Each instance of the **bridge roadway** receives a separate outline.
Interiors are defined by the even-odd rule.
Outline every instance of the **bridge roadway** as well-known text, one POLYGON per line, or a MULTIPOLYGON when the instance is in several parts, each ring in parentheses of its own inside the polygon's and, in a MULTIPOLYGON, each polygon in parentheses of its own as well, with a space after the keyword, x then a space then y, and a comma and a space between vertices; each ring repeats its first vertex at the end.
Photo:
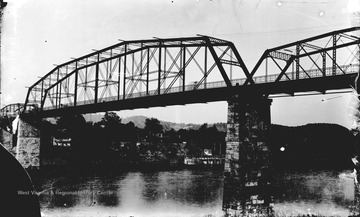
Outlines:
MULTIPOLYGON (((288 73, 278 82, 274 82, 278 75, 257 76, 253 78, 255 85, 242 85, 246 80, 246 78, 242 79, 231 80, 233 87, 227 87, 225 81, 213 82, 201 85, 195 90, 193 89, 194 85, 187 85, 184 92, 181 87, 174 87, 166 94, 161 94, 157 95, 153 93, 146 94, 146 92, 135 93, 128 98, 117 100, 118 97, 108 98, 101 102, 94 104, 93 101, 84 101, 80 102, 75 106, 72 104, 61 104, 61 107, 56 108, 52 107, 45 107, 41 113, 42 117, 46 117, 57 116, 63 114, 78 114, 91 113, 115 110, 121 110, 168 106, 175 105, 182 105, 196 103, 204 103, 220 101, 225 101, 230 95, 237 94, 243 97, 251 97, 255 95, 269 96, 279 94, 286 94, 293 95, 300 92, 314 92, 324 93, 329 90, 334 90, 349 89, 354 86, 355 79, 359 70, 359 65, 348 65, 340 67, 342 69, 337 71, 337 75, 331 75, 332 71, 332 67, 326 68, 326 76, 319 70, 309 70, 306 72, 299 72, 299 80, 288 80, 287 77, 293 77, 295 73, 288 73), (345 75, 342 71, 346 71, 345 75)), ((166 90, 162 89, 161 92, 166 90)))

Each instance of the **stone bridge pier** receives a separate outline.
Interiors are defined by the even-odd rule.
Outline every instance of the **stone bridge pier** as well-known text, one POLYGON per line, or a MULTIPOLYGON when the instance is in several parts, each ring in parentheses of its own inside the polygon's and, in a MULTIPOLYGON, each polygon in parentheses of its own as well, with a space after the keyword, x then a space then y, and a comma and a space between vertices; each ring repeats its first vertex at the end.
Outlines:
POLYGON ((237 216, 273 216, 272 204, 271 177, 271 169, 270 152, 267 140, 271 124, 270 115, 270 106, 272 101, 259 96, 255 97, 244 97, 236 95, 228 99, 228 115, 227 126, 226 149, 224 176, 223 209, 227 217, 237 216))
POLYGON ((8 151, 12 153, 25 169, 40 169, 40 131, 35 127, 24 120, 24 119, 17 117, 13 123, 13 128, 12 133, 2 129, 1 130, 0 142, 8 151))

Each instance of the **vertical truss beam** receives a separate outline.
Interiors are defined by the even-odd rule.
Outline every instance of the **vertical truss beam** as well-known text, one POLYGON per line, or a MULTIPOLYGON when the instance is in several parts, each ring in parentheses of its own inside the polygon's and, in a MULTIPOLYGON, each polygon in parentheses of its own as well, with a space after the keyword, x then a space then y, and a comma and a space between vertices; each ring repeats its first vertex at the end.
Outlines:
POLYGON ((147 48, 147 58, 146 71, 147 75, 146 73, 146 95, 149 95, 149 78, 150 66, 149 62, 150 64, 150 48, 147 48))
POLYGON ((95 81, 94 96, 95 94, 94 98, 94 102, 95 104, 98 103, 98 98, 99 82, 99 65, 100 55, 98 54, 97 58, 97 62, 95 68, 96 66, 95 71, 95 81))
MULTIPOLYGON (((207 73, 207 69, 208 71, 207 66, 207 61, 208 63, 207 57, 208 47, 205 47, 204 50, 205 50, 204 53, 204 76, 203 74, 204 80, 204 87, 206 90, 207 86, 207 75, 208 77, 207 73)), ((199 85, 201 84, 199 81, 199 85)))
POLYGON ((158 65, 158 95, 162 94, 160 93, 161 91, 160 92, 161 88, 161 74, 162 68, 161 70, 162 51, 162 44, 160 41, 158 51, 159 56, 158 65))
POLYGON ((322 69, 323 77, 327 76, 326 75, 326 52, 322 52, 321 55, 323 60, 322 63, 323 61, 322 69))
POLYGON ((296 54, 295 63, 296 61, 295 67, 296 73, 295 71, 296 75, 296 80, 300 79, 299 78, 300 64, 300 57, 299 59, 300 51, 300 45, 296 45, 296 54))
MULTIPOLYGON (((123 99, 125 99, 126 95, 125 96, 126 88, 126 79, 127 63, 127 55, 125 55, 124 58, 124 62, 123 66, 124 64, 123 75, 123 99)), ((127 50, 127 45, 125 45, 125 53, 127 50)))
MULTIPOLYGON (((78 90, 78 82, 79 72, 77 69, 75 75, 74 90, 74 106, 77 106, 78 90)), ((76 64, 77 66, 77 63, 76 64)))
POLYGON ((183 56, 182 63, 182 70, 180 74, 180 78, 182 73, 182 80, 183 78, 182 83, 183 81, 182 86, 184 92, 185 90, 185 80, 186 64, 186 49, 187 49, 186 47, 182 47, 182 52, 183 56))
MULTIPOLYGON (((336 59, 336 49, 333 49, 333 54, 332 52, 333 56, 332 56, 333 58, 332 59, 333 63, 332 68, 332 75, 336 75, 336 64, 337 66, 336 59)), ((336 47, 337 43, 337 36, 335 33, 333 36, 333 47, 336 47)))

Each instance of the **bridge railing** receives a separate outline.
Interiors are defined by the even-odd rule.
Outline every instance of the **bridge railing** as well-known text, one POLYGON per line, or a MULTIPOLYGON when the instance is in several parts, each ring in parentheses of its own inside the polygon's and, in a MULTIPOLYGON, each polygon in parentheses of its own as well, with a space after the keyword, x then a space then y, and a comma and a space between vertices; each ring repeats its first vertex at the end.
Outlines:
MULTIPOLYGON (((225 81, 218 81, 205 83, 199 85, 194 84, 186 85, 184 89, 182 86, 177 87, 173 87, 169 89, 160 89, 160 94, 164 94, 175 93, 186 91, 195 91, 201 89, 207 89, 222 88, 227 86, 225 81), (196 85, 198 89, 195 89, 196 85)), ((333 71, 331 67, 325 69, 325 75, 322 70, 314 69, 299 72, 299 79, 307 79, 323 77, 333 76, 333 71)), ((360 64, 356 64, 352 65, 344 65, 336 68, 336 75, 349 74, 358 73, 360 69, 360 64)), ((268 75, 258 76, 253 77, 255 84, 259 84, 275 82, 278 77, 278 74, 272 74, 268 75)), ((128 94, 125 99, 141 98, 142 97, 153 96, 159 94, 157 90, 147 91, 134 93, 129 96, 128 94)), ((107 102, 112 101, 123 100, 125 96, 122 95, 118 96, 106 97, 102 99, 102 102, 107 102)), ((295 80, 295 72, 289 72, 284 76, 282 77, 280 81, 284 81, 295 80)), ((245 78, 241 79, 235 79, 231 80, 232 86, 239 85, 243 85, 247 79, 245 78)), ((77 106, 92 104, 94 103, 93 98, 92 100, 80 101, 77 102, 77 106)), ((61 108, 74 106, 74 103, 61 104, 61 108)), ((52 106, 44 107, 44 110, 50 110, 56 108, 52 106)))
MULTIPOLYGON (((15 104, 10 104, 3 107, 0 111, 0 117, 8 117, 14 118, 18 115, 20 114, 24 107, 24 104, 22 103, 13 103, 15 104)), ((33 110, 37 108, 36 104, 28 104, 27 106, 27 110, 29 111, 33 110)))
MULTIPOLYGON (((327 67, 324 75, 323 70, 316 69, 312 69, 305 71, 300 71, 299 74, 299 79, 309 79, 313 78, 326 77, 333 76, 333 72, 332 67, 327 67)), ((344 65, 336 68, 336 75, 349 74, 358 73, 360 68, 359 64, 355 64, 351 65, 344 65)), ((263 76, 259 76, 253 77, 253 79, 256 84, 267 83, 275 82, 278 77, 278 74, 270 74, 272 75, 263 76)), ((284 74, 287 74, 281 78, 280 81, 296 80, 295 79, 295 72, 289 72, 284 74)), ((235 81, 241 85, 244 83, 245 79, 239 79, 235 81)))

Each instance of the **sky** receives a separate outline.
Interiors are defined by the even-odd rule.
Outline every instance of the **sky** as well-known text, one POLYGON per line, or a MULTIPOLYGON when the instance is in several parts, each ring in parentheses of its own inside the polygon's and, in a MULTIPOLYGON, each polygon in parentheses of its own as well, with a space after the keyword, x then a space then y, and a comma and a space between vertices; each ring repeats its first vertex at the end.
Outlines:
MULTIPOLYGON (((79 57, 92 52, 92 49, 100 49, 117 43, 121 40, 194 36, 198 33, 228 40, 234 43, 248 68, 252 69, 259 58, 266 49, 320 34, 352 26, 350 14, 360 9, 358 0, 196 0, 70 0, 8 0, 2 19, 1 48, 1 83, 2 87, 1 106, 12 103, 24 103, 28 87, 54 68, 54 64, 60 64, 68 61, 74 57, 79 57)), ((348 117, 350 94, 333 94, 329 95, 274 98, 271 108, 272 123, 294 126, 310 123, 336 123, 349 128, 351 123, 348 117)), ((186 123, 203 123, 226 122, 227 116, 227 102, 212 103, 123 111, 119 112, 120 118, 135 115, 143 115, 157 118, 161 120, 186 123)))

